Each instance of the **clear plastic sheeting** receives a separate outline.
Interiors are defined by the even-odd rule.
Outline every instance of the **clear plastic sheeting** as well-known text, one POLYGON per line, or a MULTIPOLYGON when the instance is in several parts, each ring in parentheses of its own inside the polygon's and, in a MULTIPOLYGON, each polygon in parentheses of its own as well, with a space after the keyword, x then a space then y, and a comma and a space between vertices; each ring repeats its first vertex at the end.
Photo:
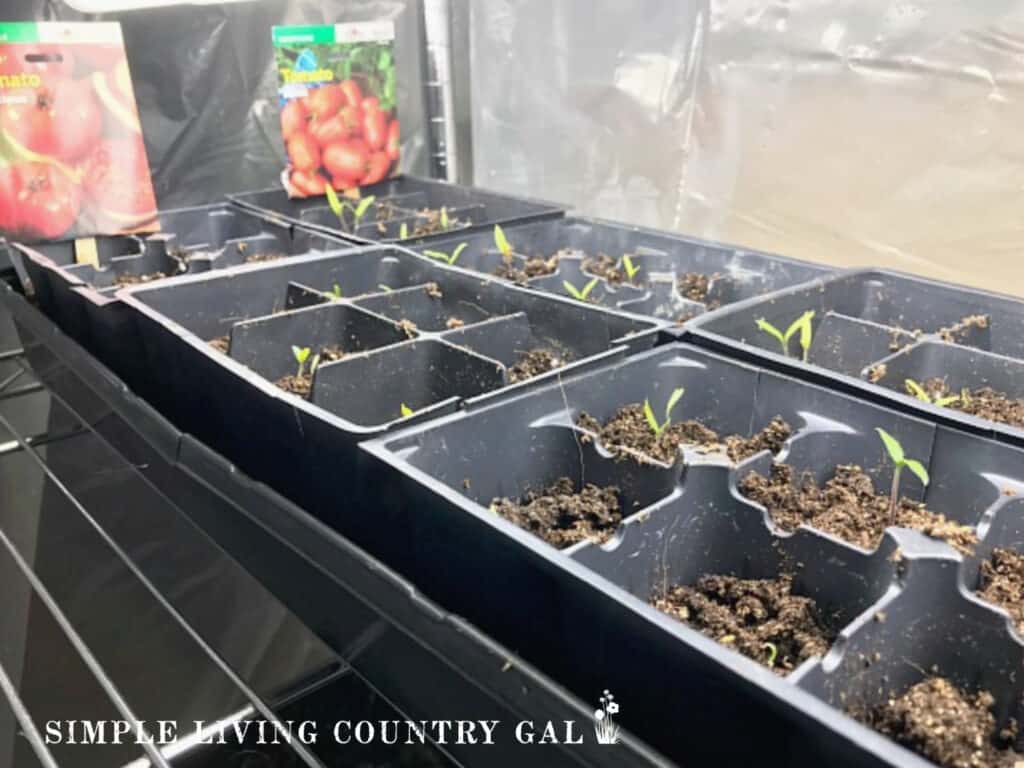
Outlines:
POLYGON ((843 266, 881 265, 1008 292, 1024 293, 1024 227, 1020 216, 1024 171, 1022 84, 1024 80, 1024 1, 996 0, 984 3, 781 0, 774 2, 617 2, 613 0, 479 0, 470 4, 474 171, 477 184, 566 202, 589 214, 612 217, 843 266))

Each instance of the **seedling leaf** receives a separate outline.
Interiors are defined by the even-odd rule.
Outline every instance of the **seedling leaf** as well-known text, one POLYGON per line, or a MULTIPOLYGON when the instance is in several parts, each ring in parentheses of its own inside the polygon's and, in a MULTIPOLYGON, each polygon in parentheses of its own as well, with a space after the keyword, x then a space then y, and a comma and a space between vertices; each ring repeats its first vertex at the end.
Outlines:
POLYGON ((960 395, 949 395, 951 396, 940 397, 934 400, 934 404, 942 407, 946 407, 960 400, 960 395))
POLYGON ((915 381, 911 379, 906 379, 904 383, 908 393, 914 395, 917 399, 930 404, 932 400, 928 392, 915 381))
POLYGON ((882 428, 876 428, 876 431, 879 435, 888 453, 894 464, 901 467, 905 462, 905 453, 899 441, 882 428))
POLYGON ((595 277, 590 280, 583 289, 581 293, 583 300, 586 300, 589 295, 598 282, 598 278, 595 277))
POLYGON ((442 206, 440 213, 440 223, 443 230, 449 229, 450 224, 447 209, 445 206, 442 206))
POLYGON ((512 254, 512 247, 507 239, 503 230, 500 225, 495 225, 494 230, 494 241, 497 248, 503 257, 506 259, 510 258, 512 254))
POLYGON ((800 335, 799 340, 801 346, 803 362, 807 362, 808 355, 810 346, 812 342, 812 320, 815 314, 814 310, 808 310, 802 317, 799 322, 800 335))
POLYGON ((448 254, 441 251, 427 249, 422 252, 426 255, 432 258, 445 261, 447 262, 449 258, 448 254))
POLYGON ((667 426, 671 419, 671 413, 676 405, 683 395, 685 391, 685 389, 681 387, 674 390, 667 403, 665 411, 665 418, 666 416, 665 426, 667 426))
POLYGON ((328 202, 330 208, 336 217, 341 221, 344 208, 342 203, 331 185, 327 184, 325 187, 325 192, 328 202))
POLYGON ((563 281, 563 285, 565 289, 570 295, 579 300, 584 300, 584 297, 581 292, 572 284, 568 280, 563 281))
POLYGON ((453 251, 448 261, 449 265, 453 265, 456 263, 464 249, 467 247, 467 243, 464 242, 457 245, 453 251))
POLYGON ((318 354, 313 357, 313 358, 310 364, 310 375, 312 376, 315 372, 319 365, 322 357, 318 354))
POLYGON ((311 353, 311 349, 308 347, 299 347, 293 345, 292 348, 293 354, 297 362, 301 365, 305 363, 311 353))
POLYGON ((623 256, 622 260, 628 279, 632 280, 635 275, 640 271, 641 267, 633 263, 631 256, 627 254, 623 256))
POLYGON ((767 333, 776 339, 783 348, 784 352, 788 352, 788 344, 785 335, 773 325, 763 318, 759 318, 756 322, 757 328, 763 332, 767 333))
POLYGON ((929 475, 922 463, 914 459, 905 459, 903 463, 912 472, 916 475, 923 485, 927 486, 929 483, 929 475))
POLYGON ((375 196, 371 195, 361 199, 357 206, 355 207, 354 212, 357 224, 359 221, 365 214, 369 208, 375 201, 375 196))
POLYGON ((400 404, 400 413, 403 418, 413 415, 414 410, 408 407, 404 402, 400 404))
POLYGON ((652 408, 650 404, 649 399, 645 399, 643 409, 644 416, 648 424, 656 436, 660 435, 662 430, 655 416, 652 408))
POLYGON ((399 237, 403 240, 408 238, 408 222, 402 222, 400 229, 399 237))

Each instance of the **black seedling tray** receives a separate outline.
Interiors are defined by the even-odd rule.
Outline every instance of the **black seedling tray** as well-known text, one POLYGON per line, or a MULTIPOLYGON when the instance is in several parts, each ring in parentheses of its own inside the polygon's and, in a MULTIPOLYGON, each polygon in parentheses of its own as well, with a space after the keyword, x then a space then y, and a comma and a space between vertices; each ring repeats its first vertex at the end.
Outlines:
MULTIPOLYGON (((878 704, 935 669, 963 686, 988 688, 996 698, 999 723, 1022 712, 1024 644, 1004 612, 975 597, 978 563, 992 537, 1020 549, 1024 451, 950 429, 679 343, 658 348, 511 399, 478 407, 366 443, 362 449, 380 463, 370 469, 381 493, 373 517, 392 533, 380 555, 395 559, 426 590, 511 646, 572 690, 610 689, 619 703, 624 726, 682 765, 923 765, 928 763, 843 714, 843 706, 878 704), (775 527, 762 507, 742 496, 736 484, 752 470, 767 473, 773 457, 765 450, 735 465, 722 453, 685 447, 672 465, 615 459, 574 424, 582 411, 603 422, 622 406, 649 398, 657 410, 678 386, 686 390, 675 411, 676 420, 699 419, 722 434, 753 434, 781 415, 795 430, 776 458, 825 482, 839 463, 863 466, 879 492, 888 490, 893 472, 874 428, 884 427, 931 470, 928 492, 910 475, 902 481, 902 495, 925 500, 931 510, 974 528, 980 538, 976 556, 965 561, 950 545, 906 528, 889 528, 872 552, 803 525, 790 535, 775 527), (647 601, 661 585, 691 584, 702 573, 768 578, 793 573, 796 594, 813 597, 841 631, 825 658, 811 657, 784 678, 656 610, 647 601), (627 518, 604 545, 584 541, 560 551, 491 511, 492 498, 516 498, 565 475, 576 485, 618 486, 627 518)), ((368 521, 344 520, 338 525, 361 536, 368 521)))
POLYGON ((12 255, 25 289, 60 328, 121 376, 137 393, 146 396, 153 388, 134 329, 134 320, 113 294, 128 281, 173 280, 182 275, 209 272, 241 264, 305 253, 344 249, 350 244, 321 235, 274 224, 226 203, 160 212, 162 232, 146 236, 127 235, 95 238, 98 266, 78 262, 75 240, 27 245, 11 243, 12 255))
POLYGON ((357 442, 400 426, 454 411, 465 402, 503 396, 654 345, 661 327, 654 322, 527 290, 461 270, 446 268, 397 247, 374 246, 331 255, 299 256, 286 261, 238 267, 213 274, 184 277, 172 282, 122 290, 117 297, 135 311, 146 361, 161 385, 156 400, 178 426, 200 437, 252 474, 307 507, 326 510, 338 494, 374 494, 379 490, 357 472, 357 442), (275 382, 299 369, 292 347, 310 347, 310 358, 321 356, 312 378, 310 399, 282 390, 275 382), (510 369, 525 351, 550 349, 565 366, 513 384, 510 369), (348 467, 352 477, 339 485, 337 467, 348 467), (331 362, 328 350, 339 346, 345 357, 331 362))
POLYGON ((906 379, 921 383, 942 378, 952 393, 989 386, 1013 398, 1024 399, 1024 300, 882 270, 856 270, 829 277, 813 283, 743 302, 690 322, 685 329, 696 342, 747 360, 759 361, 830 386, 850 391, 973 432, 1024 446, 1024 429, 966 414, 954 408, 927 403, 906 392, 906 379), (807 362, 802 362, 798 339, 792 338, 790 357, 782 355, 780 343, 755 327, 759 317, 783 329, 805 310, 815 310, 814 331, 807 362), (981 318, 981 322, 962 322, 968 318, 981 318))
MULTIPOLYGON (((513 250, 511 266, 521 274, 528 260, 558 258, 554 273, 532 277, 519 274, 512 278, 539 290, 570 296, 566 282, 580 290, 597 278, 586 298, 602 305, 677 323, 719 307, 830 274, 835 270, 789 258, 604 220, 570 217, 511 226, 503 231, 513 250), (683 280, 688 276, 706 276, 708 289, 686 296, 683 280), (612 273, 595 274, 594 266, 602 257, 612 264, 612 273), (624 256, 636 271, 628 276, 624 256)), ((494 229, 470 233, 460 233, 413 243, 412 248, 440 260, 442 254, 451 258, 456 249, 465 244, 455 263, 461 267, 493 275, 505 272, 506 265, 495 243, 494 229)))
MULTIPOLYGON (((128 546, 141 572, 154 580, 172 604, 188 606, 188 620, 240 675, 265 692, 280 672, 298 679, 322 653, 303 627, 280 618, 272 638, 251 631, 265 626, 263 586, 348 664, 376 705, 372 715, 350 697, 327 697, 313 691, 290 703, 275 695, 280 721, 318 719, 321 739, 312 749, 325 765, 449 765, 425 755, 371 759, 367 752, 388 746, 379 741, 355 755, 333 751, 332 728, 339 719, 498 719, 503 732, 495 745, 447 745, 446 751, 458 765, 512 768, 541 753, 544 766, 657 766, 666 762, 627 732, 615 749, 599 746, 587 731, 597 690, 577 698, 458 616, 425 598, 415 585, 237 468, 189 435, 181 433, 17 294, 0 282, 0 400, 6 407, 1 413, 25 426, 26 449, 32 444, 54 474, 50 489, 76 495, 82 515, 93 515, 122 544, 128 546), (574 722, 587 740, 581 745, 519 746, 511 735, 516 722, 522 720, 574 722), (219 613, 201 610, 227 598, 233 605, 219 613), (223 559, 246 575, 232 580, 223 559), (221 587, 212 595, 201 591, 212 581, 221 587)), ((180 759, 181 765, 296 768, 306 764, 284 747, 255 745, 235 762, 221 753, 180 759), (272 756, 286 750, 281 762, 263 760, 272 756)), ((69 524, 82 517, 63 507, 46 507, 45 526, 79 561, 83 555, 81 538, 69 524)), ((75 697, 47 695, 40 700, 63 717, 71 711, 95 718, 77 685, 67 686, 67 668, 59 665, 53 670, 75 697)), ((38 503, 40 491, 32 473, 22 473, 25 503, 38 503)), ((36 568, 48 563, 60 575, 71 571, 45 549, 36 552, 36 568)), ((145 698, 162 704, 161 717, 173 716, 162 689, 145 698)), ((354 514, 354 501, 341 492, 332 505, 354 514)), ((97 624, 93 603, 83 598, 80 614, 97 624)), ((332 478, 344 487, 347 467, 339 462, 332 478)), ((171 664, 166 641, 153 663, 171 664)), ((98 575, 109 585, 116 571, 106 563, 98 575)), ((203 678, 193 663, 184 690, 203 678)), ((334 680, 352 694, 351 671, 334 680)), ((149 626, 160 613, 149 612, 134 625, 149 626)), ((3 460, 15 462, 20 454, 7 444, 3 460)), ((49 655, 32 656, 38 669, 46 668, 49 655)), ((136 716, 151 717, 150 711, 133 708, 136 716)), ((37 550, 43 540, 33 528, 37 550)))
POLYGON ((444 207, 450 229, 438 232, 436 236, 446 235, 455 230, 469 232, 515 222, 562 217, 565 208, 558 205, 446 182, 403 175, 362 189, 362 196, 374 196, 375 201, 356 224, 349 211, 344 226, 328 205, 326 197, 292 198, 281 187, 227 196, 234 204, 272 221, 291 223, 360 243, 396 242, 423 237, 422 227, 430 226, 430 218, 424 211, 439 211, 444 207), (408 237, 402 237, 403 223, 408 237))

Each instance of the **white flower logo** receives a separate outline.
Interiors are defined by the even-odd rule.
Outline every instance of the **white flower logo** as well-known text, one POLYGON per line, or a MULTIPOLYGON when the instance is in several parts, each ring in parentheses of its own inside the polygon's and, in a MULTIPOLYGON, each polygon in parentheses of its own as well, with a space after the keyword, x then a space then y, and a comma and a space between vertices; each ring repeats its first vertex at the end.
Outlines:
POLYGON ((594 712, 594 728, 596 737, 599 744, 608 745, 613 745, 619 742, 620 727, 614 721, 613 716, 620 711, 619 704, 614 700, 614 696, 606 689, 600 699, 600 707, 594 712))

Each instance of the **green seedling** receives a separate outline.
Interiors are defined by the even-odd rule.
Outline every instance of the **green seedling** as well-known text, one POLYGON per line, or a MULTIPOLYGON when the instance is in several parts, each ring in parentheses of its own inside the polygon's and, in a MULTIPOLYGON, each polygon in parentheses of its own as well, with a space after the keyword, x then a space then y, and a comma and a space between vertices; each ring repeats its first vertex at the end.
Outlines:
POLYGON ((329 295, 335 300, 340 300, 342 297, 341 287, 338 283, 334 283, 331 291, 329 295))
POLYGON ((640 266, 634 264, 631 257, 628 255, 623 255, 622 261, 628 278, 631 282, 636 274, 641 270, 640 266))
POLYGON ((668 400, 664 412, 664 420, 660 423, 655 415, 648 399, 644 400, 643 412, 647 422, 656 437, 660 437, 671 424, 671 413, 684 393, 685 389, 681 387, 674 390, 668 400))
POLYGON ((382 283, 377 286, 381 291, 388 293, 392 292, 394 290, 389 286, 387 285, 382 283))
POLYGON ((784 333, 762 317, 755 321, 758 329, 770 335, 779 341, 785 356, 789 356, 789 344, 792 337, 799 332, 799 340, 802 350, 802 361, 807 363, 809 350, 812 340, 812 321, 815 314, 815 310, 808 310, 790 324, 784 333))
POLYGON ((312 350, 308 347, 304 347, 292 346, 293 355, 298 364, 298 367, 296 375, 297 378, 303 378, 305 375, 305 371, 306 363, 310 356, 312 350))
POLYGON ((904 383, 908 392, 923 402, 936 405, 942 407, 948 406, 961 400, 962 394, 958 395, 938 396, 934 397, 927 392, 919 383, 911 379, 906 379, 904 383))
POLYGON ((897 439, 883 429, 875 428, 878 433, 895 468, 894 470, 890 496, 889 514, 891 525, 896 523, 896 513, 899 497, 899 487, 901 471, 905 467, 915 474, 925 487, 929 484, 929 474, 921 462, 914 459, 907 458, 903 448, 897 439))
POLYGON ((329 206, 343 227, 351 231, 358 229, 360 222, 375 201, 375 196, 370 195, 362 198, 355 202, 341 200, 331 186, 327 184, 325 191, 329 206), (350 228, 345 219, 346 212, 351 212, 352 222, 350 228))
POLYGON ((769 642, 765 642, 761 647, 769 653, 766 665, 770 668, 774 668, 778 654, 778 648, 776 644, 769 642))
POLYGON ((402 222, 400 229, 400 233, 399 235, 400 239, 404 240, 408 238, 408 222, 402 222))
POLYGON ((440 213, 440 222, 442 230, 448 230, 450 227, 450 223, 448 214, 446 206, 442 206, 440 213))
POLYGON ((400 404, 400 411, 402 418, 408 417, 414 414, 414 410, 408 407, 404 402, 400 404))
POLYGON ((581 289, 576 288, 573 284, 567 281, 563 281, 563 285, 567 293, 579 301, 587 301, 590 294, 599 281, 596 277, 592 279, 581 289))
POLYGON ((495 245, 502 257, 503 261, 507 264, 511 264, 513 255, 513 249, 504 232, 500 225, 495 225, 494 230, 494 239, 495 245))
POLYGON ((424 255, 443 261, 450 265, 455 265, 463 250, 467 247, 468 243, 459 243, 450 254, 436 250, 423 250, 424 255))

